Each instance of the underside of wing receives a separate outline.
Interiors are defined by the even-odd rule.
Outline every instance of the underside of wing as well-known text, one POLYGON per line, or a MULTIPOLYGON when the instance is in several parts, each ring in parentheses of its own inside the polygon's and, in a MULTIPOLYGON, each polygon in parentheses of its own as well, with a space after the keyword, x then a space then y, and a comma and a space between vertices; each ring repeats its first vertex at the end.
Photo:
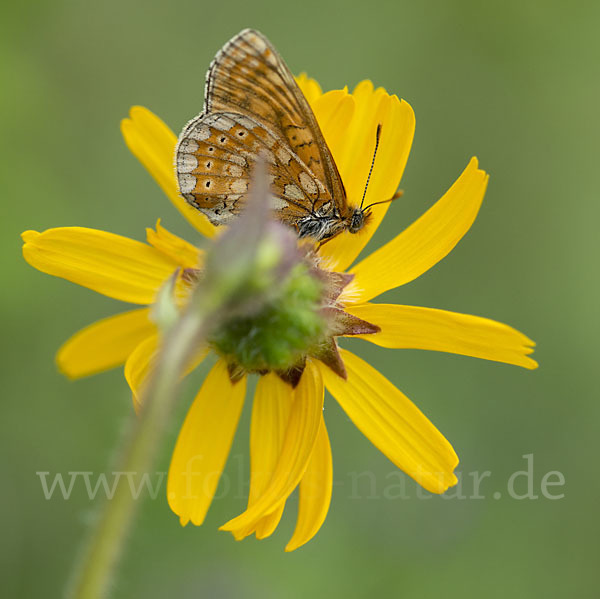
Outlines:
POLYGON ((312 111, 289 69, 267 39, 257 31, 244 30, 225 45, 215 58, 207 74, 205 97, 205 113, 218 112, 235 112, 250 118, 280 138, 290 149, 326 187, 342 211, 346 204, 345 193, 338 170, 312 111))
POLYGON ((211 113, 201 115, 189 123, 180 137, 176 151, 177 176, 181 194, 193 206, 202 211, 214 225, 228 224, 241 210, 246 200, 255 162, 261 158, 266 161, 271 191, 271 205, 279 220, 297 229, 299 220, 310 218, 319 218, 319 214, 328 213, 333 210, 331 194, 300 158, 290 151, 286 144, 259 123, 246 116, 235 113, 211 113))

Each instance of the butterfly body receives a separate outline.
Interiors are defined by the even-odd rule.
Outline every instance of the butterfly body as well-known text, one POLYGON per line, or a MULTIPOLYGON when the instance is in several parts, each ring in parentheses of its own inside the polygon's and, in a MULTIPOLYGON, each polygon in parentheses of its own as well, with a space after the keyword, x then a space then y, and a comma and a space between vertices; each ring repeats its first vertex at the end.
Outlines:
POLYGON ((356 233, 361 230, 368 219, 370 214, 358 208, 351 209, 347 215, 343 216, 339 213, 334 205, 327 203, 313 215, 309 215, 302 218, 298 221, 296 227, 300 238, 309 237, 322 241, 330 239, 343 231, 347 231, 351 233, 356 233))
POLYGON ((296 230, 299 237, 311 237, 318 241, 327 240, 345 231, 358 232, 364 225, 367 214, 362 210, 349 205, 340 175, 312 111, 288 68, 265 37, 256 31, 244 30, 225 45, 212 62, 207 75, 204 112, 188 123, 179 137, 176 149, 176 170, 180 193, 187 202, 205 214, 214 225, 226 225, 239 214, 247 198, 250 181, 256 162, 261 159, 266 162, 271 192, 271 207, 276 218, 296 230))

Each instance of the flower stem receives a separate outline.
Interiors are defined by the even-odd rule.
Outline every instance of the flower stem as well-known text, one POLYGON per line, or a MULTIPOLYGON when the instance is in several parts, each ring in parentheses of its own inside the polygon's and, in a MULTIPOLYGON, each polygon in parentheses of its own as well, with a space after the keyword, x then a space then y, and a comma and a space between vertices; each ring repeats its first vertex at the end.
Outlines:
MULTIPOLYGON (((292 269, 297 260, 296 242, 292 233, 269 219, 269 187, 264 164, 259 161, 251 187, 251 194, 244 212, 213 245, 206 255, 201 281, 195 288, 184 311, 179 315, 174 298, 178 272, 165 284, 159 293, 153 310, 163 334, 156 366, 143 388, 140 416, 131 424, 117 463, 118 471, 144 473, 151 468, 167 423, 175 403, 180 379, 195 351, 204 345, 208 336, 234 316, 258 311, 271 300, 278 281, 292 269)), ((131 489, 120 479, 112 500, 107 502, 94 529, 88 546, 68 593, 74 599, 100 599, 105 597, 134 517, 137 505, 131 489)))
MULTIPOLYGON (((130 425, 118 464, 118 471, 144 473, 151 467, 177 397, 177 390, 182 373, 191 354, 205 336, 205 323, 210 320, 207 314, 189 310, 179 320, 166 336, 154 375, 149 382, 139 417, 130 425)), ((120 480, 112 499, 108 501, 97 523, 70 590, 69 596, 78 599, 97 599, 106 596, 113 572, 121 554, 126 537, 136 511, 136 501, 126 481, 120 480)))

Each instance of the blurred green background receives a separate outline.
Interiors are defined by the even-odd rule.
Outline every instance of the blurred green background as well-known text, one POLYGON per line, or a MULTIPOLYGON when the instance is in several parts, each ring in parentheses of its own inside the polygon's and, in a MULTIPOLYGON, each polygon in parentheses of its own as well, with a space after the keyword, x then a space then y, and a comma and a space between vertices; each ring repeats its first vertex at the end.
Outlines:
MULTIPOLYGON (((299 2, 47 1, 4 4, 0 27, 2 219, 2 354, 0 554, 3 597, 59 597, 100 500, 90 501, 80 483, 67 502, 58 493, 46 501, 36 472, 110 471, 115 449, 133 409, 121 369, 71 384, 56 372, 53 355, 63 340, 84 325, 123 309, 117 302, 33 270, 21 257, 20 231, 80 224, 142 239, 159 216, 167 227, 193 240, 195 235, 124 146, 118 126, 132 104, 143 104, 162 116, 176 132, 202 108, 204 74, 211 59, 224 42, 244 27, 257 27, 271 39, 295 73, 305 70, 328 90, 368 78, 409 101, 417 114, 416 137, 403 181, 404 198, 394 205, 369 249, 380 246, 430 206, 450 185, 475 153, 492 178, 475 226, 449 257, 416 281, 379 299, 479 314, 512 324, 537 341, 538 371, 431 352, 383 350, 364 343, 351 344, 419 405, 457 448, 466 496, 472 491, 468 472, 492 472, 480 485, 485 499, 422 498, 406 476, 406 498, 399 497, 396 470, 356 429, 330 397, 325 402, 334 455, 334 494, 327 522, 312 543, 289 555, 282 552, 295 524, 295 501, 290 504, 279 530, 269 540, 237 542, 216 528, 244 507, 248 465, 248 402, 222 485, 204 526, 181 528, 161 493, 143 504, 113 590, 115 597, 440 597, 597 597, 598 525, 598 329, 597 234, 600 211, 597 188, 600 91, 598 73, 600 6, 598 2, 446 1, 299 2), (506 494, 508 477, 525 467, 525 454, 533 454, 535 493, 546 471, 560 471, 565 476, 562 499, 515 500, 506 494)), ((166 471, 177 428, 203 372, 190 381, 156 469, 166 471)))

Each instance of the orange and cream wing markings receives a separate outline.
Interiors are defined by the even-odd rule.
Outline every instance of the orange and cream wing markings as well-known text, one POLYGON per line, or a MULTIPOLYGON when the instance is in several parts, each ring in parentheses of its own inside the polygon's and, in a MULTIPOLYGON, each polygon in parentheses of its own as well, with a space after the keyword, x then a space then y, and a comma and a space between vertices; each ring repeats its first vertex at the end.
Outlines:
POLYGON ((330 203, 332 199, 324 186, 282 141, 246 117, 233 113, 210 113, 188 125, 177 155, 177 168, 180 190, 188 202, 206 214, 214 225, 227 224, 240 210, 247 195, 252 168, 259 156, 263 157, 267 164, 271 187, 271 204, 274 211, 282 211, 278 218, 291 226, 300 219, 330 203))
POLYGON ((266 38, 256 31, 244 30, 227 43, 211 63, 206 80, 204 112, 187 124, 180 136, 176 149, 176 171, 181 195, 192 205, 201 211, 216 225, 226 224, 239 213, 247 197, 248 187, 254 164, 262 154, 267 161, 272 195, 272 205, 277 218, 296 229, 300 237, 311 236, 318 240, 328 239, 346 229, 354 232, 352 225, 356 210, 348 206, 344 189, 338 170, 311 109, 288 68, 266 38))
POLYGON ((245 30, 228 42, 215 58, 208 71, 205 90, 206 112, 233 111, 249 116, 287 141, 290 148, 325 184, 336 195, 345 198, 341 179, 313 112, 289 69, 270 42, 261 34, 252 30, 245 30))

